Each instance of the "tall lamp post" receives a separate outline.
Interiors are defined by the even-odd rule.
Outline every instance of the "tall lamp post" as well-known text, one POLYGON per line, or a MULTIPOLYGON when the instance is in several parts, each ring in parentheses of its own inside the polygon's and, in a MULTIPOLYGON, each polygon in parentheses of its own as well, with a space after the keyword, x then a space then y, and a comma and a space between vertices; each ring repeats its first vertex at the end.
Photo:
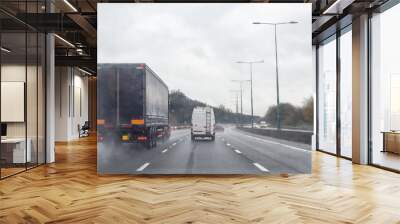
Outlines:
POLYGON ((235 100, 236 112, 235 116, 236 114, 236 125, 238 125, 238 121, 239 109, 239 94, 242 92, 239 90, 231 90, 232 93, 235 93, 235 100))
POLYGON ((253 22, 253 24, 258 25, 270 25, 274 27, 275 48, 275 58, 276 78, 276 87, 277 95, 276 93, 277 103, 277 129, 280 130, 281 128, 280 110, 279 91, 279 82, 278 63, 277 44, 277 34, 276 29, 277 31, 277 26, 280 25, 296 24, 299 22, 295 21, 290 21, 288 22, 271 23, 267 22, 253 22))
POLYGON ((264 61, 262 60, 258 61, 238 61, 235 63, 248 64, 249 64, 250 68, 250 81, 251 97, 251 128, 254 128, 254 122, 253 105, 253 87, 252 82, 253 84, 252 71, 252 67, 254 63, 264 63, 264 61))
POLYGON ((240 104, 241 118, 242 118, 241 120, 243 121, 243 83, 251 81, 249 80, 231 80, 232 82, 236 82, 240 84, 240 104))

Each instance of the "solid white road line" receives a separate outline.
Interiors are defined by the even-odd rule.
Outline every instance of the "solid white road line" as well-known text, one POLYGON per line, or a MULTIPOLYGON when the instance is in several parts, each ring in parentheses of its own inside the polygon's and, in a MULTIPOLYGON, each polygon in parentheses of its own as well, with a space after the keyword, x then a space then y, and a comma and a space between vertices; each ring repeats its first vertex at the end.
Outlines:
POLYGON ((164 153, 168 151, 168 148, 167 148, 163 150, 162 153, 164 153))
POLYGON ((260 170, 264 172, 269 172, 269 170, 261 165, 257 163, 253 163, 254 167, 255 166, 260 170))
POLYGON ((234 150, 237 154, 241 154, 242 152, 238 150, 234 150))
POLYGON ((285 144, 277 142, 264 139, 257 137, 252 136, 245 134, 241 134, 249 138, 251 138, 259 141, 266 142, 272 144, 274 144, 282 146, 293 149, 303 151, 310 152, 310 150, 308 150, 297 147, 292 146, 285 144))
POLYGON ((150 165, 150 163, 146 163, 144 164, 136 170, 138 172, 143 171, 146 167, 150 165))

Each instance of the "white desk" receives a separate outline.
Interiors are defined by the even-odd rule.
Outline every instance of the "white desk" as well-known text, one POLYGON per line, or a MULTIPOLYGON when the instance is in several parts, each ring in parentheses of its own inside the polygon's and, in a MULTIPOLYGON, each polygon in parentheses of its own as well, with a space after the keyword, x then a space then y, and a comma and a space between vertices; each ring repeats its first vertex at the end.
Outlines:
POLYGON ((27 138, 27 143, 26 152, 25 149, 25 138, 4 138, 6 139, 1 139, 1 144, 3 145, 7 145, 7 147, 10 145, 14 145, 13 149, 13 157, 12 162, 15 163, 20 163, 31 162, 31 139, 27 138))

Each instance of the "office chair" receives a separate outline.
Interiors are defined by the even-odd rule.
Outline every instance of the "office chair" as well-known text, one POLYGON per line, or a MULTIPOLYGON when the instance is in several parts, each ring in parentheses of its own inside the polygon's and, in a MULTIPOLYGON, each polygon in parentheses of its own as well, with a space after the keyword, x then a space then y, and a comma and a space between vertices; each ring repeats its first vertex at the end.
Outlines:
POLYGON ((81 137, 85 137, 89 136, 89 130, 90 128, 89 121, 85 121, 85 123, 81 126, 83 127, 79 127, 81 125, 78 125, 79 132, 79 138, 81 137))

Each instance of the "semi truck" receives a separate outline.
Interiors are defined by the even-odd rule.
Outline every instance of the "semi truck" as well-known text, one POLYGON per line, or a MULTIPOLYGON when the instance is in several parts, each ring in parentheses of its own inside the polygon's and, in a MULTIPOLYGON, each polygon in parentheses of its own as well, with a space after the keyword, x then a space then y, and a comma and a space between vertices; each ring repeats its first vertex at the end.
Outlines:
POLYGON ((98 64, 97 91, 97 113, 98 141, 112 141, 118 143, 140 143, 144 145, 148 148, 152 148, 156 146, 159 139, 168 139, 170 135, 169 118, 169 93, 168 86, 162 81, 158 75, 154 72, 145 63, 125 64, 113 64, 98 64))
POLYGON ((192 122, 191 133, 191 139, 192 141, 199 137, 204 138, 210 138, 213 142, 215 139, 215 118, 213 108, 209 107, 195 107, 193 110, 192 115, 192 119, 191 124, 192 122))

